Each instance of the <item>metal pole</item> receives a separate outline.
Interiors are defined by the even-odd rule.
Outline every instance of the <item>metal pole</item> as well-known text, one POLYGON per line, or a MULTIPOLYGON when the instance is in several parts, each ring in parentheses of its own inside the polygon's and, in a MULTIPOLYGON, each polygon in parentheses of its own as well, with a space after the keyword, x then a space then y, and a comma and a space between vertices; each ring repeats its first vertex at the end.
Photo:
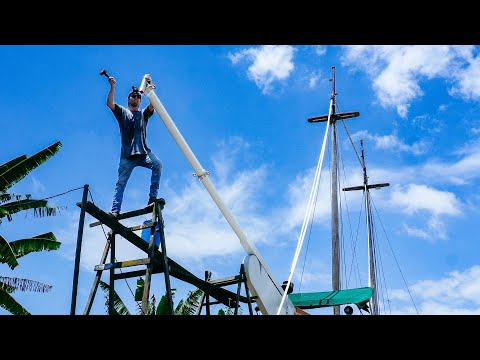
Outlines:
POLYGON ((85 216, 85 209, 87 200, 88 188, 88 184, 85 184, 83 193, 81 210, 80 214, 78 230, 77 239, 76 253, 75 258, 74 272, 72 292, 71 308, 70 315, 75 315, 76 305, 76 301, 78 284, 79 268, 80 261, 81 247, 83 235, 84 222, 85 216))

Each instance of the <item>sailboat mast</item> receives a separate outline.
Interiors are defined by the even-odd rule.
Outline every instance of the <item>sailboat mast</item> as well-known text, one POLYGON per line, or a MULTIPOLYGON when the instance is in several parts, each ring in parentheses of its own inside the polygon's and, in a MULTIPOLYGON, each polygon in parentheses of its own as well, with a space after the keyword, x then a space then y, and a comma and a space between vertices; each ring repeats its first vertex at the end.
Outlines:
MULTIPOLYGON (((335 67, 332 67, 332 89, 331 98, 333 119, 330 124, 332 137, 331 139, 332 143, 332 153, 331 176, 331 219, 332 241, 332 289, 335 291, 341 289, 340 282, 340 259, 339 242, 338 219, 338 203, 337 180, 337 136, 336 131, 335 108, 335 67)), ((340 315, 340 306, 333 306, 333 315, 340 315)))
POLYGON ((368 180, 365 158, 364 155, 363 140, 360 141, 361 147, 361 154, 364 183, 363 186, 359 186, 344 188, 343 191, 364 190, 367 234, 368 258, 368 286, 373 289, 373 294, 370 302, 371 312, 372 315, 379 315, 378 294, 376 281, 375 260, 375 256, 374 251, 375 247, 372 226, 372 216, 370 194, 369 189, 389 186, 389 183, 384 183, 369 185, 368 180))
POLYGON ((371 301, 371 315, 378 315, 378 294, 377 292, 375 268, 373 249, 373 241, 370 217, 371 217, 370 195, 368 188, 368 179, 364 155, 363 140, 361 140, 361 154, 363 171, 364 183, 365 202, 366 216, 367 235, 368 253, 368 264, 369 262, 368 275, 369 280, 367 285, 373 289, 374 289, 373 294, 371 301))
MULTIPOLYGON (((360 116, 359 112, 352 112, 336 113, 335 104, 336 91, 335 66, 332 66, 332 90, 330 100, 330 104, 329 115, 325 115, 309 118, 308 122, 312 123, 321 122, 327 122, 327 129, 330 124, 332 132, 332 152, 331 175, 332 184, 331 185, 331 218, 332 240, 332 287, 334 291, 341 290, 340 277, 340 248, 339 241, 338 218, 338 201, 337 166, 337 142, 336 121, 360 116)), ((340 315, 340 306, 333 306, 333 315, 340 315)))

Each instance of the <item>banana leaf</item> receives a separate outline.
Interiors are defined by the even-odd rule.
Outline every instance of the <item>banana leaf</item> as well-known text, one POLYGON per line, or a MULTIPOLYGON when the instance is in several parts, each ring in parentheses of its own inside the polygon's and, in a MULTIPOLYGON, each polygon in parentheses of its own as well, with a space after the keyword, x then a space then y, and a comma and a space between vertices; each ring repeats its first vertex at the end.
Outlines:
POLYGON ((60 141, 59 141, 31 156, 24 159, 0 174, 0 192, 3 193, 9 188, 21 180, 33 170, 42 164, 58 152, 62 145, 60 141))
POLYGON ((16 288, 14 286, 7 284, 12 280, 10 280, 11 278, 10 277, 6 277, 0 276, 0 290, 6 291, 7 293, 11 293, 15 292, 16 288))
POLYGON ((178 315, 194 315, 196 312, 198 308, 199 304, 199 300, 203 292, 201 289, 197 288, 194 290, 189 292, 186 299, 184 300, 182 299, 179 303, 175 310, 175 314, 178 315))
POLYGON ((33 252, 57 250, 60 248, 61 244, 56 238, 53 232, 48 232, 31 238, 19 239, 14 241, 10 241, 9 243, 16 257, 19 258, 33 252))
MULTIPOLYGON (((15 198, 15 200, 20 200, 22 196, 23 195, 20 195, 12 193, 11 194, 7 193, 0 193, 0 203, 4 203, 11 200, 15 198)), ((30 195, 26 195, 28 199, 29 197, 30 199, 30 195)))
MULTIPOLYGON (((44 293, 49 291, 52 289, 52 285, 43 283, 41 282, 28 279, 13 277, 0 277, 0 282, 16 290, 23 291, 29 291, 40 292, 44 293)), ((13 292, 6 288, 2 290, 9 292, 13 292)))
POLYGON ((12 269, 14 269, 18 264, 15 254, 9 243, 0 235, 0 263, 5 263, 12 269))
POLYGON ((52 232, 48 232, 31 238, 21 239, 9 242, 7 242, 0 234, 0 263, 6 263, 13 270, 18 264, 17 259, 30 253, 35 252, 56 250, 60 248, 61 244, 52 232))
MULTIPOLYGON (((47 200, 36 200, 24 199, 26 200, 15 201, 8 203, 0 205, 0 218, 7 217, 10 222, 12 219, 10 215, 14 214, 18 212, 30 209, 43 208, 47 208, 47 204, 48 204, 47 200)), ((52 211, 49 212, 52 213, 52 211)))
POLYGON ((0 165, 0 175, 2 174, 19 163, 25 160, 28 157, 25 155, 23 155, 11 160, 4 164, 0 165))
MULTIPOLYGON (((129 311, 121 299, 115 291, 113 293, 113 300, 115 313, 118 315, 130 315, 129 311)), ((110 289, 110 286, 106 283, 100 280, 99 284, 101 288, 105 294, 107 299, 107 305, 109 300, 108 298, 110 289)))
POLYGON ((0 306, 6 310, 13 315, 30 315, 30 313, 17 302, 9 293, 5 291, 0 288, 0 306))

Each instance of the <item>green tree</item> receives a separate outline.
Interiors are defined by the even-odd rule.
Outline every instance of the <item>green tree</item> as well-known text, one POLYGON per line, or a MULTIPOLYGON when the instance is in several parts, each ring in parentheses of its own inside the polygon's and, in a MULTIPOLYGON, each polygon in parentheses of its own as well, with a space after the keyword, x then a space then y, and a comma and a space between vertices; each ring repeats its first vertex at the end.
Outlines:
MULTIPOLYGON (((24 196, 12 193, 7 193, 7 190, 27 176, 32 171, 56 154, 62 146, 60 141, 55 143, 31 156, 23 155, 0 165, 0 225, 5 218, 9 221, 13 220, 12 215, 21 211, 34 209, 34 217, 54 216, 59 207, 49 207, 47 200, 38 200, 32 199, 30 193, 24 196)), ((8 265, 12 270, 19 265, 17 259, 33 252, 49 251, 59 249, 60 244, 52 232, 48 232, 33 237, 15 240, 9 242, 0 234, 0 262, 8 265)), ((14 315, 29 315, 30 313, 12 297, 12 293, 18 290, 23 291, 46 292, 52 289, 51 285, 28 279, 14 277, 0 276, 0 306, 14 315)))

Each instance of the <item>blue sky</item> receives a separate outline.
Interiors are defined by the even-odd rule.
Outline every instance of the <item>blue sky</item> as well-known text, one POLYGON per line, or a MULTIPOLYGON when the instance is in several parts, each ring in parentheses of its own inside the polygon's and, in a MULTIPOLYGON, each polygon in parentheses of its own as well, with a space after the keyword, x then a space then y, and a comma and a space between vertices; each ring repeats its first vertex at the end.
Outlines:
MULTIPOLYGON (((17 214, 12 222, 2 221, 0 232, 8 241, 53 231, 62 245, 59 251, 30 254, 18 260, 20 265, 12 271, 4 264, 0 274, 36 280, 54 285, 49 293, 17 292, 14 297, 33 314, 70 314, 75 251, 83 184, 88 184, 95 204, 105 211, 110 211, 120 150, 119 126, 105 103, 109 85, 98 73, 105 68, 117 81, 115 101, 124 105, 132 85, 139 86, 144 73, 151 74, 157 95, 239 225, 264 258, 279 283, 288 280, 325 132, 325 123, 308 123, 307 118, 327 114, 330 101, 332 66, 336 69, 337 112, 360 111, 360 117, 347 120, 338 124, 341 187, 362 185, 362 171, 351 143, 359 153, 362 139, 370 184, 388 182, 391 186, 371 191, 378 242, 378 267, 381 273, 382 314, 479 314, 480 265, 476 226, 479 213, 478 177, 480 166, 479 118, 480 68, 477 46, 376 46, 146 45, 1 45, 0 50, 4 86, 0 90, 4 103, 2 126, 1 164, 23 154, 31 155, 57 141, 62 141, 61 151, 9 190, 20 194, 31 193, 34 198, 50 198, 50 205, 66 207, 56 217, 35 218, 32 212, 17 214)), ((148 144, 164 164, 159 195, 165 199, 164 220, 168 256, 202 279, 206 270, 211 270, 215 279, 236 275, 246 253, 239 241, 157 114, 153 115, 148 126, 148 144)), ((296 292, 331 291, 330 192, 329 163, 331 152, 328 140, 312 225, 307 232, 293 277, 296 292)), ((342 195, 344 258, 341 283, 346 287, 367 287, 367 252, 361 191, 342 195), (358 257, 352 258, 352 240, 358 257)), ((89 228, 88 224, 97 220, 86 214, 76 312, 83 311, 106 240, 101 227, 89 228)), ((127 186, 122 211, 142 208, 147 200, 150 172, 136 167, 127 186)), ((116 289, 132 312, 136 311, 132 293, 137 279, 115 282, 116 289)), ((124 239, 117 244, 117 260, 137 259, 145 256, 124 239)), ((176 303, 195 287, 172 278, 176 303)), ((165 291, 164 274, 155 274, 152 281, 152 292, 159 298, 165 291)), ((106 314, 104 293, 98 291, 91 314, 106 314)), ((126 225, 140 225, 147 217, 122 221, 126 225)), ((331 314, 330 309, 309 311, 315 314, 331 314)), ((149 103, 144 95, 142 105, 149 103)))

